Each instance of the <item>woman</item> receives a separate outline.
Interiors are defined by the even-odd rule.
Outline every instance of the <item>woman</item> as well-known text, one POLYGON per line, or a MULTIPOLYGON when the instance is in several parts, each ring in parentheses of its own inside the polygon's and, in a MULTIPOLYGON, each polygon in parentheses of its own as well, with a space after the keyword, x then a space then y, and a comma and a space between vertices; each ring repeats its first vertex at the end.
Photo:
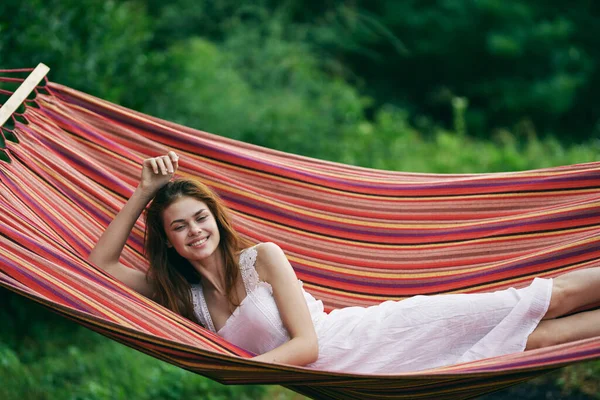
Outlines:
POLYGON ((166 155, 144 160, 140 183, 130 199, 102 235, 89 257, 91 261, 133 289, 215 332, 237 345, 257 354, 256 360, 347 372, 380 373, 414 371, 553 345, 600 335, 600 309, 565 316, 583 307, 600 302, 600 267, 568 273, 551 280, 536 278, 529 287, 489 293, 430 296, 417 296, 400 302, 388 301, 373 307, 349 307, 324 314, 322 303, 304 291, 284 253, 274 243, 264 243, 248 248, 230 224, 225 207, 212 191, 203 185, 187 180, 171 180, 178 168, 178 156, 172 151, 166 155), (130 232, 139 216, 152 199, 147 211, 145 246, 150 267, 147 274, 125 267, 118 261, 130 232))

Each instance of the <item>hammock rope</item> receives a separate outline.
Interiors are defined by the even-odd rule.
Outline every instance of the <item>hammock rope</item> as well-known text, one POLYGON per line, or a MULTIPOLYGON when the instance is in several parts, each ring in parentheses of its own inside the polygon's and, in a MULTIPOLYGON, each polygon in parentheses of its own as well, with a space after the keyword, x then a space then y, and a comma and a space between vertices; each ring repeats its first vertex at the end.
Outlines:
MULTIPOLYGON (((23 121, 15 120, 12 129, 2 128, 3 134, 12 133, 19 141, 6 140, 4 151, 11 161, 0 163, 0 285, 29 298, 66 317, 122 343, 163 360, 227 384, 278 383, 312 398, 367 399, 470 398, 524 381, 539 374, 575 362, 600 358, 600 338, 414 373, 379 375, 344 374, 253 362, 243 350, 136 293, 85 261, 90 249, 136 187, 141 160, 173 149, 180 154, 180 175, 196 177, 216 190, 229 206, 237 230, 252 242, 275 241, 284 249, 305 288, 324 302, 327 310, 354 305, 369 306, 388 299, 399 300, 418 294, 469 293, 525 286, 535 276, 549 277, 575 269, 600 266, 600 162, 509 173, 445 175, 380 171, 307 158, 228 139, 141 114, 49 81, 43 90, 37 90, 33 108, 27 101, 23 121)), ((144 270, 148 267, 142 255, 144 226, 141 220, 135 225, 121 261, 130 268, 144 270)))

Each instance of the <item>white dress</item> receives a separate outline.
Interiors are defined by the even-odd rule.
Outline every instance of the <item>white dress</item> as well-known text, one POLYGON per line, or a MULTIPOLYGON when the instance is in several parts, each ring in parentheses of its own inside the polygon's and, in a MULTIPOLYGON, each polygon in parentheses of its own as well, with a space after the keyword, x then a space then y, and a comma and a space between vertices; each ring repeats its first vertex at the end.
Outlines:
MULTIPOLYGON (((387 301, 372 307, 348 307, 325 313, 321 302, 302 289, 317 333, 319 348, 319 359, 306 367, 325 370, 354 373, 396 373, 421 370, 523 351, 528 337, 546 313, 551 298, 552 280, 536 278, 529 287, 518 289, 510 289, 489 293, 417 296, 401 301, 387 301)), ((247 295, 220 330, 216 331, 204 299, 201 285, 192 285, 195 314, 203 325, 230 342, 252 353, 261 354, 273 349, 289 340, 289 335, 282 322, 269 284, 260 281, 254 266, 257 255, 256 247, 252 247, 241 253, 239 263, 247 295)))

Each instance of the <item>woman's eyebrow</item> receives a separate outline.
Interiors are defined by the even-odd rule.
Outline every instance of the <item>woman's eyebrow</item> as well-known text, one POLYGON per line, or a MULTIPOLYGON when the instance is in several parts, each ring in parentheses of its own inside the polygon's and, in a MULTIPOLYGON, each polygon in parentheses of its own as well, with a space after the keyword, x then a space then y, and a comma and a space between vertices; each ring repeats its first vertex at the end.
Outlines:
MULTIPOLYGON (((185 222, 185 219, 176 219, 178 220, 174 220, 168 225, 170 226, 174 224, 174 223, 181 222, 185 222)), ((193 216, 194 217, 195 217, 202 213, 206 209, 200 209, 200 210, 196 212, 193 216)))

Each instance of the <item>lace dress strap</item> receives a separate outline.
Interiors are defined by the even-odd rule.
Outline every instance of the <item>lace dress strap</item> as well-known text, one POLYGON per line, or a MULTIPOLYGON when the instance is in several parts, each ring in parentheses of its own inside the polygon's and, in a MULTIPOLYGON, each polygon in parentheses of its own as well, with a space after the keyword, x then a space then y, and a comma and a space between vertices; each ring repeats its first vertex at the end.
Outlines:
POLYGON ((256 273, 255 264, 257 256, 257 251, 256 246, 253 246, 244 250, 240 255, 239 260, 240 271, 246 292, 248 294, 255 289, 259 282, 259 277, 257 271, 256 273))
POLYGON ((204 296, 201 284, 195 284, 191 285, 191 289, 194 311, 196 317, 202 325, 211 331, 216 333, 216 330, 212 321, 204 296))

